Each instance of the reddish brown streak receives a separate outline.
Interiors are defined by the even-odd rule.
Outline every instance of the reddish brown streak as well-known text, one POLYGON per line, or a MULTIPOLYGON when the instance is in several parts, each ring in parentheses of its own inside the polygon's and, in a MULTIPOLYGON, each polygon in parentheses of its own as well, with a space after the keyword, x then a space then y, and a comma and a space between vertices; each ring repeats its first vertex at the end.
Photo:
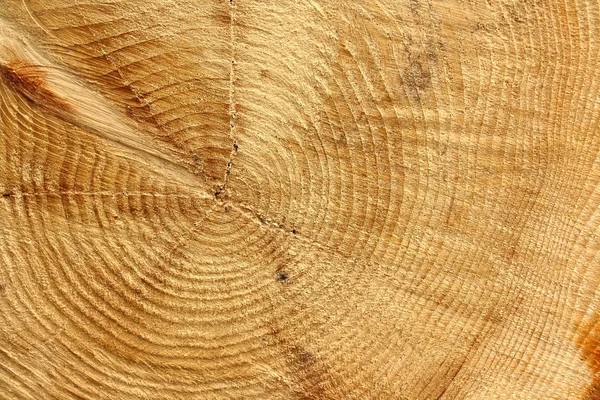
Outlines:
POLYGON ((581 350, 583 358, 594 375, 594 379, 592 383, 587 389, 581 400, 600 400, 600 315, 595 313, 590 320, 583 324, 578 330, 579 335, 576 343, 581 350))
POLYGON ((15 61, 4 65, 0 65, 0 71, 2 75, 11 85, 15 90, 22 94, 29 100, 38 105, 52 110, 57 113, 65 111, 73 112, 74 110, 70 104, 49 88, 47 77, 47 72, 41 67, 32 66, 20 61, 15 61))
POLYGON ((584 399, 585 400, 596 400, 600 399, 600 385, 599 383, 595 383, 595 387, 594 385, 590 391, 589 389, 589 391, 584 399))

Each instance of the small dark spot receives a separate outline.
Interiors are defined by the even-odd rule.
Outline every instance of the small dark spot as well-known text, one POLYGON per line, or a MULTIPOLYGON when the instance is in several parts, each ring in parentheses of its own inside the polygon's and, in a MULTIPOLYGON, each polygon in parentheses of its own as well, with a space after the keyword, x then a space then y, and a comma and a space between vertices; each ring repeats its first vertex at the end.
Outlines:
POLYGON ((288 280, 288 276, 286 272, 282 271, 279 271, 277 274, 276 280, 279 282, 285 282, 288 280))
POLYGON ((267 223, 266 222, 264 218, 265 217, 259 216, 258 217, 259 221, 263 224, 267 223))
POLYGON ((438 151, 440 156, 444 156, 446 154, 448 146, 444 144, 443 144, 439 146, 439 150, 438 151))
POLYGON ((9 197, 13 195, 10 193, 5 193, 1 196, 5 197, 9 197))
POLYGON ((233 144, 234 151, 237 152, 239 147, 237 143, 235 141, 233 144))
POLYGON ((292 229, 291 232, 292 234, 296 234, 297 232, 297 230, 296 229, 292 229))
POLYGON ((194 155, 193 158, 193 160, 197 165, 200 161, 200 157, 198 155, 194 155))

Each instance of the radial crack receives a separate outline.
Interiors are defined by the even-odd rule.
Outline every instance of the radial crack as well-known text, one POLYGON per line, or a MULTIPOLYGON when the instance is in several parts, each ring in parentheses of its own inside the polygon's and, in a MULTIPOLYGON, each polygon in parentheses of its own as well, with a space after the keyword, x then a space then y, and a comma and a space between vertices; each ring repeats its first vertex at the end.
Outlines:
POLYGON ((229 155, 223 179, 223 183, 215 193, 215 199, 225 198, 225 193, 229 180, 231 169, 233 165, 233 159, 238 150, 238 146, 235 133, 236 128, 235 123, 236 114, 235 93, 235 30, 234 7, 233 0, 230 0, 230 42, 231 52, 229 98, 230 125, 229 136, 232 141, 232 149, 229 155))

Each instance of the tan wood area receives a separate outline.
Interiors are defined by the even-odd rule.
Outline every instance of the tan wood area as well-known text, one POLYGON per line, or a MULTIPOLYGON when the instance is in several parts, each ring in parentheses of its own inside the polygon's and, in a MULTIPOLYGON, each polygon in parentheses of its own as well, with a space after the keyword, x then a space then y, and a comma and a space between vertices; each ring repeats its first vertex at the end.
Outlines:
POLYGON ((170 399, 600 400, 600 2, 589 0, 0 0, 0 399, 170 399))

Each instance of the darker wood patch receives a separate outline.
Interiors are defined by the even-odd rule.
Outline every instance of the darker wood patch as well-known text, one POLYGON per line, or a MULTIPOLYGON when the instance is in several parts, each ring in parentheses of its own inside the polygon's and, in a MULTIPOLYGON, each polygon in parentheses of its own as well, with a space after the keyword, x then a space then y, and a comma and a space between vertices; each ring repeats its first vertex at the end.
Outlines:
POLYGON ((228 9, 228 12, 223 12, 223 11, 213 14, 213 18, 219 25, 224 26, 229 26, 231 23, 232 18, 228 9))
MULTIPOLYGON (((584 398, 584 400, 599 400, 600 398, 600 382, 596 382, 594 386, 589 390, 584 398)), ((597 381, 597 379, 594 380, 597 381)))
POLYGON ((579 326, 576 344, 581 350, 581 355, 593 374, 594 378, 590 385, 585 390, 581 398, 583 400, 600 400, 600 314, 595 312, 593 316, 579 326))
POLYGON ((306 400, 326 399, 330 398, 327 394, 323 385, 328 374, 327 370, 318 356, 302 346, 292 342, 284 336, 283 332, 279 330, 274 330, 270 333, 275 340, 277 345, 281 350, 284 359, 289 369, 288 377, 296 384, 292 389, 297 399, 306 400))
POLYGON ((289 278, 288 274, 284 271, 278 271, 277 273, 276 280, 279 282, 286 282, 289 278))
POLYGON ((56 112, 66 111, 73 112, 72 106, 51 89, 48 83, 47 76, 47 72, 43 67, 30 65, 21 61, 15 61, 4 65, 0 65, 0 72, 6 81, 18 92, 24 95, 30 101, 38 105, 52 110, 56 112))
POLYGON ((431 74, 428 65, 424 61, 417 59, 416 60, 410 59, 409 62, 409 67, 405 69, 403 76, 404 81, 406 86, 418 91, 423 91, 431 87, 431 74))

